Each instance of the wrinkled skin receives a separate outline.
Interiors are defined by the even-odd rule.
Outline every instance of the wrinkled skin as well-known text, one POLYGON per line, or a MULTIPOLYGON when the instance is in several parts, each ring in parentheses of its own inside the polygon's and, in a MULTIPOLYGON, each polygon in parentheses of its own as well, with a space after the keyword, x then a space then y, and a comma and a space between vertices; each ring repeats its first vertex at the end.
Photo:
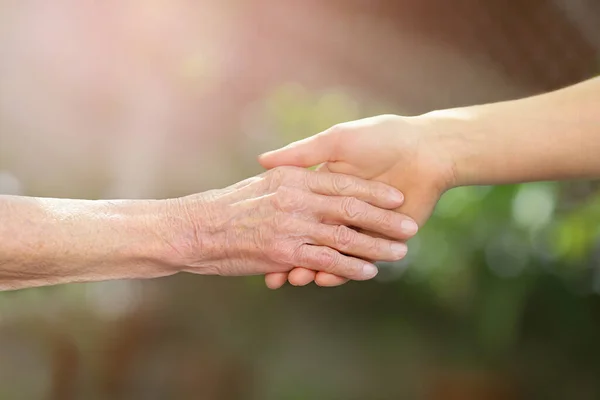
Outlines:
MULTIPOLYGON (((411 217, 421 226, 428 220, 442 194, 454 185, 454 168, 453 161, 443 145, 443 136, 432 129, 425 117, 403 117, 392 115, 384 115, 337 125, 319 134, 291 144, 279 150, 263 154, 258 160, 267 169, 283 165, 306 167, 322 164, 318 170, 351 175, 385 183, 402 191, 406 201, 396 210, 411 217)), ((288 280, 292 284, 298 286, 306 285, 314 280, 319 286, 336 286, 347 282, 347 278, 324 272, 302 268, 296 268, 288 274, 267 274, 266 283, 269 288, 278 288, 288 280)), ((379 233, 370 231, 370 235, 380 237, 379 233)))
POLYGON ((175 207, 183 207, 188 233, 174 241, 173 246, 185 261, 185 271, 199 274, 246 275, 276 272, 286 273, 296 266, 358 280, 371 279, 377 272, 376 266, 365 260, 400 260, 406 253, 405 240, 417 232, 406 228, 406 223, 416 225, 410 218, 392 211, 404 202, 401 192, 385 184, 340 174, 316 172, 296 167, 280 167, 221 190, 216 190, 179 199, 175 207), (359 232, 355 229, 375 232, 382 237, 373 237, 359 232))

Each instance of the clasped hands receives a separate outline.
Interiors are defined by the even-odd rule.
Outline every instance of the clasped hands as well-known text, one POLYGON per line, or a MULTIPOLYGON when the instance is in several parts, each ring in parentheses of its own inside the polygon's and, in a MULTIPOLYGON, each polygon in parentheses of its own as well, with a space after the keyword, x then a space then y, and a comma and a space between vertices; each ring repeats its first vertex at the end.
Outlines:
POLYGON ((426 121, 417 118, 386 115, 337 125, 321 133, 278 150, 261 155, 258 161, 269 171, 226 188, 179 199, 177 207, 183 206, 195 222, 191 237, 179 238, 178 252, 185 255, 185 271, 204 274, 233 275, 265 274, 267 287, 276 289, 288 281, 294 285, 305 285, 313 281, 322 286, 336 286, 351 280, 365 280, 373 278, 378 272, 372 261, 394 261, 402 259, 407 251, 406 241, 417 233, 418 227, 426 221, 442 193, 454 184, 453 165, 449 156, 426 121), (317 171, 309 171, 306 167, 320 165, 317 171))
POLYGON ((0 255, 0 289, 13 289, 71 282, 160 277, 185 272, 209 275, 265 275, 268 287, 277 289, 287 281, 299 286, 315 281, 319 286, 336 286, 351 280, 369 280, 377 274, 376 260, 394 261, 403 258, 407 252, 406 242, 426 223, 443 192, 457 186, 506 184, 549 180, 594 179, 600 177, 597 100, 600 81, 596 78, 552 93, 514 101, 433 112, 414 117, 386 115, 340 124, 323 132, 258 157, 267 172, 224 189, 164 200, 80 200, 0 196, 0 236, 4 239, 0 255), (317 172, 305 167, 318 166, 317 172))
MULTIPOLYGON (((317 171, 324 173, 339 173, 389 185, 402 193, 404 201, 395 207, 396 217, 388 213, 380 214, 385 220, 377 221, 379 226, 393 227, 399 220, 400 226, 397 236, 380 230, 358 226, 362 232, 372 238, 384 238, 398 240, 406 240, 416 234, 419 226, 426 222, 442 194, 455 184, 453 162, 447 149, 443 150, 440 139, 424 118, 410 118, 391 115, 385 115, 337 125, 313 137, 291 144, 285 148, 262 155, 258 160, 267 169, 283 165, 306 167, 318 165, 317 171)), ((305 266, 299 266, 287 273, 270 273, 265 276, 266 285, 273 289, 279 288, 288 280, 292 285, 302 286, 314 281, 320 286, 339 286, 353 277, 321 271, 313 270, 305 266)), ((377 261, 393 261, 386 258, 371 258, 377 261)), ((360 252, 357 256, 369 256, 360 252)))

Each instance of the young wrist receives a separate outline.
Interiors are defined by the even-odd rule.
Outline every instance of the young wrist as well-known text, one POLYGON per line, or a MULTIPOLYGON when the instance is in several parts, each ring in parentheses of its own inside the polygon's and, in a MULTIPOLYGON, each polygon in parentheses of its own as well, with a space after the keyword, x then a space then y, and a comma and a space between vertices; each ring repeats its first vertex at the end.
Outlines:
POLYGON ((478 166, 478 156, 482 152, 476 149, 484 130, 477 130, 477 118, 474 112, 464 109, 453 109, 434 111, 420 116, 426 123, 427 136, 438 153, 444 158, 446 167, 446 190, 456 187, 480 184, 482 180, 481 170, 478 166))

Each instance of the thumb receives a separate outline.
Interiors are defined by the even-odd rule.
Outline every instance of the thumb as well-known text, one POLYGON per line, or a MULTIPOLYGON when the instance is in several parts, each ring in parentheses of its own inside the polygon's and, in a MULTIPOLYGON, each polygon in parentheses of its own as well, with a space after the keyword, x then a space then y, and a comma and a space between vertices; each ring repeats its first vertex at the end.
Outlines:
POLYGON ((265 153, 259 156, 259 162, 264 168, 269 169, 281 166, 286 166, 309 167, 329 161, 333 161, 334 151, 333 135, 327 135, 322 133, 290 144, 280 149, 265 153))

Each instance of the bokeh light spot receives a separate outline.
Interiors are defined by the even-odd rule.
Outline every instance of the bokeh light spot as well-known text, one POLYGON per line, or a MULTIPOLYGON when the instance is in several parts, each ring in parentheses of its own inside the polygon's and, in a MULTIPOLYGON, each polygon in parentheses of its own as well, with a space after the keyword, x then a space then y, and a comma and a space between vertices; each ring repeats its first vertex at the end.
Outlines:
POLYGON ((530 229, 538 229, 548 224, 553 216, 556 204, 555 185, 543 183, 541 184, 530 184, 521 186, 513 200, 513 206, 512 210, 513 218, 517 225, 523 228, 530 229))

